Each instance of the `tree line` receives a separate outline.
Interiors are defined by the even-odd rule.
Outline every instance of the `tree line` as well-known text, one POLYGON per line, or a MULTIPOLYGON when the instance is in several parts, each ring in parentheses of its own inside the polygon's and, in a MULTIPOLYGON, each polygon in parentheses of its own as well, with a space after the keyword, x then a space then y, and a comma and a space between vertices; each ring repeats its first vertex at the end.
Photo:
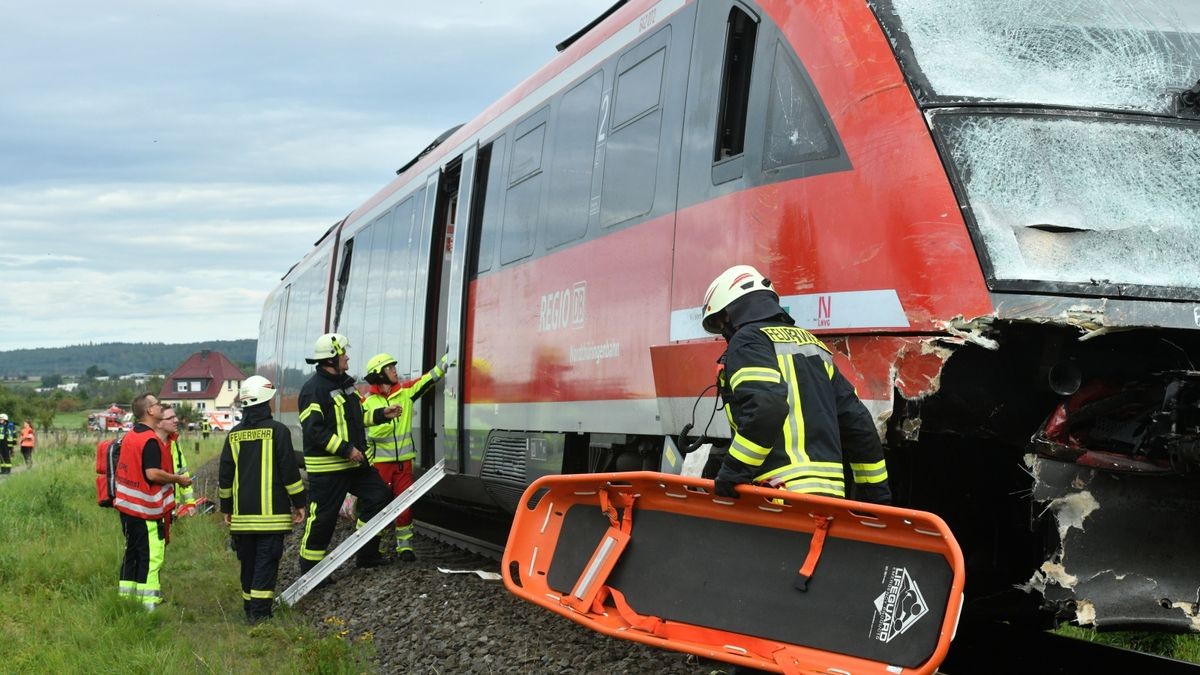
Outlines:
POLYGON ((0 352, 0 379, 36 377, 52 379, 48 386, 54 386, 64 377, 94 377, 133 373, 168 374, 192 354, 203 349, 220 352, 245 371, 248 364, 252 372, 256 356, 256 339, 244 339, 172 344, 156 343, 90 343, 64 347, 21 349, 0 352), (52 380, 55 376, 60 378, 57 383, 52 380))

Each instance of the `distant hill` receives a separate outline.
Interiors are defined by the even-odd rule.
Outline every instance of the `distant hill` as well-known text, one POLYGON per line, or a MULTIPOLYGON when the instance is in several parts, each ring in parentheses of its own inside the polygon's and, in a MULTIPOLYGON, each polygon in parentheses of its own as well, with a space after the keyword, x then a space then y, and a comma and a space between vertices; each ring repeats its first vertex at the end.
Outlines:
POLYGON ((252 373, 256 355, 256 339, 244 339, 175 344, 151 343, 102 343, 53 348, 41 348, 0 351, 0 377, 58 375, 71 376, 82 376, 92 367, 113 376, 138 372, 168 374, 193 353, 205 349, 221 352, 233 362, 252 373))

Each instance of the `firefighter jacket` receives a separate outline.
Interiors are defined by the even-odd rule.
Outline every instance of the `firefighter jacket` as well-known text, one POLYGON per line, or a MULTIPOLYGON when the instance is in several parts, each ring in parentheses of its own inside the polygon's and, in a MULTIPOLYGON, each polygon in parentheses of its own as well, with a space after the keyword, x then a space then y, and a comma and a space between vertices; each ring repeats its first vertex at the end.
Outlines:
MULTIPOLYGON (((172 459, 172 472, 181 475, 186 476, 189 480, 192 477, 181 446, 178 441, 178 434, 172 434, 167 441, 172 459)), ((196 503, 193 487, 189 483, 187 487, 176 485, 176 503, 183 506, 196 503)))
POLYGON ((159 466, 168 471, 172 465, 169 451, 159 440, 154 430, 144 425, 139 424, 123 437, 115 478, 116 489, 112 505, 124 514, 147 520, 159 520, 171 513, 175 506, 173 485, 154 484, 146 478, 143 466, 143 455, 147 447, 160 451, 159 466))
POLYGON ((285 425, 272 419, 269 405, 265 403, 243 409, 243 420, 230 431, 224 442, 219 462, 219 496, 221 512, 231 514, 231 533, 255 533, 286 532, 292 529, 291 508, 302 508, 306 502, 305 491, 295 456, 290 431, 285 425))
POLYGON ((319 367, 316 372, 301 388, 298 399, 299 417, 302 428, 303 452, 307 472, 311 474, 344 471, 358 468, 357 464, 349 460, 351 450, 356 448, 365 454, 367 447, 360 396, 354 386, 354 379, 344 374, 332 374, 319 367))
POLYGON ((364 416, 369 446, 367 455, 372 465, 387 462, 400 462, 414 459, 415 455, 411 434, 413 402, 432 390, 434 386, 444 375, 444 370, 439 366, 435 366, 414 382, 398 384, 386 395, 378 385, 372 385, 363 403, 364 416), (383 417, 383 408, 397 404, 402 406, 401 414, 390 420, 383 417))
POLYGON ((878 503, 891 502, 883 449, 871 416, 847 380, 835 366, 829 349, 807 330, 793 326, 789 316, 783 314, 769 320, 756 321, 739 326, 729 340, 719 381, 722 398, 726 403, 733 439, 721 470, 722 477, 763 482, 788 491, 846 498, 843 463, 848 462, 855 486, 855 498, 878 503))
POLYGON ((11 446, 15 444, 17 439, 15 423, 9 421, 5 422, 0 422, 0 444, 3 444, 11 446))

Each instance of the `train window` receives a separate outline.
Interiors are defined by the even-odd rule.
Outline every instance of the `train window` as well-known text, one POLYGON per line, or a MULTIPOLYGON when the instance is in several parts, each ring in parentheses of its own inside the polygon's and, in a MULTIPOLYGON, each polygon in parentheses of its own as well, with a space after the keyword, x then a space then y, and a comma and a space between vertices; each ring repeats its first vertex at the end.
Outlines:
POLYGON ((757 33, 757 21, 736 5, 731 9, 726 29, 726 38, 719 110, 714 153, 714 163, 743 154, 753 58, 757 33))
POLYGON ((357 252, 352 261, 345 301, 339 322, 336 326, 338 332, 345 334, 353 343, 361 340, 367 291, 370 262, 370 253, 372 245, 373 228, 368 227, 359 231, 353 238, 353 247, 357 252))
POLYGON ((389 212, 375 221, 371 226, 372 234, 372 242, 370 252, 371 263, 368 278, 364 312, 363 332, 359 339, 360 349, 367 353, 373 353, 380 351, 379 346, 387 271, 389 266, 388 255, 390 246, 392 213, 389 212))
POLYGON ((838 155, 839 149, 828 124, 826 115, 815 94, 812 86, 799 64, 782 43, 777 42, 771 79, 763 157, 763 170, 767 171, 814 160, 827 159, 838 155))
POLYGON ((383 296, 384 301, 382 322, 384 343, 380 349, 404 360, 402 372, 407 372, 408 364, 407 354, 411 348, 412 308, 415 281, 414 276, 415 231, 414 224, 414 198, 410 196, 397 207, 391 226, 392 231, 389 248, 387 274, 383 296))
POLYGON ((343 254, 338 276, 337 285, 337 292, 334 307, 334 327, 340 325, 341 319, 353 256, 353 249, 354 241, 352 239, 345 242, 343 246, 343 254))
POLYGON ((512 162, 509 175, 511 186, 541 170, 541 162, 544 144, 545 124, 542 123, 518 136, 514 142, 512 162))
POLYGON ((549 248, 579 239, 586 233, 592 187, 593 167, 596 149, 596 135, 604 80, 602 71, 596 73, 563 95, 559 108, 554 137, 554 157, 548 193, 549 202, 545 227, 545 246, 549 248))
POLYGON ((501 263, 506 264, 532 255, 537 230, 544 173, 541 168, 548 108, 544 108, 518 126, 513 144, 509 175, 510 186, 506 196, 500 246, 501 263))
POLYGON ((505 138, 502 134, 490 144, 491 151, 487 169, 488 179, 486 192, 489 197, 484 203, 476 264, 476 274, 490 270, 493 264, 496 236, 500 226, 500 206, 503 202, 501 189, 505 173, 500 169, 503 163, 505 144, 505 138))
POLYGON ((626 52, 618 61, 613 103, 612 121, 606 143, 603 183, 601 193, 600 225, 606 227, 649 213, 653 206, 655 192, 662 117, 661 88, 671 30, 669 25, 645 41, 626 52))
POLYGON ((313 341, 324 331, 326 288, 329 270, 328 260, 321 260, 299 275, 290 286, 284 342, 288 361, 284 371, 284 386, 293 391, 297 390, 310 373, 311 367, 302 362, 311 352, 313 341))

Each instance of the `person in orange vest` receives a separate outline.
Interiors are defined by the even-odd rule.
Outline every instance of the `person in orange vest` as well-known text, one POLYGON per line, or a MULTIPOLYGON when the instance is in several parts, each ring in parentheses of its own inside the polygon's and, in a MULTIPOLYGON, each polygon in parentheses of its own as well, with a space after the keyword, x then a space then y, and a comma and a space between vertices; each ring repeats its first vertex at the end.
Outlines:
POLYGON ((35 444, 35 433, 30 420, 26 419, 22 428, 19 433, 21 451, 27 468, 32 468, 32 456, 35 444))
POLYGON ((154 611, 163 600, 159 576, 169 535, 170 518, 174 505, 174 485, 190 486, 190 478, 172 472, 172 462, 169 450, 159 439, 158 427, 164 415, 163 408, 152 393, 143 393, 133 401, 133 414, 137 422, 123 438, 120 457, 115 474, 116 487, 112 505, 119 511, 126 542, 117 591, 120 597, 140 602, 149 611, 154 611))

